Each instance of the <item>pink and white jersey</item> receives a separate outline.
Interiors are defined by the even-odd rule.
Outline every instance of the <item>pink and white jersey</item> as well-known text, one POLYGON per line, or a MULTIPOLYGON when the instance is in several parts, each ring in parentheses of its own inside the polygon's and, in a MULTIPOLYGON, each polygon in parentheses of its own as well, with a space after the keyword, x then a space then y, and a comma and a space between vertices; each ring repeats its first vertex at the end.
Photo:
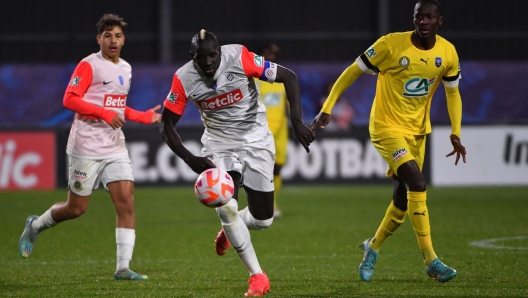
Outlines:
MULTIPOLYGON (((124 119, 127 95, 130 89, 131 73, 131 66, 121 58, 117 64, 103 58, 100 51, 85 58, 77 65, 65 94, 65 98, 69 96, 80 97, 83 101, 102 108, 116 112, 124 119)), ((67 153, 77 158, 96 159, 103 159, 113 157, 128 156, 124 135, 121 129, 113 129, 106 121, 76 113, 70 132, 67 147, 67 153)))
POLYGON ((259 91, 254 80, 256 78, 270 82, 275 80, 277 69, 277 65, 264 60, 264 58, 249 51, 242 45, 223 45, 221 49, 221 62, 213 78, 206 78, 200 69, 191 61, 182 66, 174 75, 171 89, 164 103, 164 107, 177 114, 182 114, 188 101, 193 101, 200 111, 205 128, 201 143, 205 144, 209 141, 224 143, 226 148, 239 143, 251 143, 261 140, 269 131, 266 114, 266 108, 259 99, 259 91))

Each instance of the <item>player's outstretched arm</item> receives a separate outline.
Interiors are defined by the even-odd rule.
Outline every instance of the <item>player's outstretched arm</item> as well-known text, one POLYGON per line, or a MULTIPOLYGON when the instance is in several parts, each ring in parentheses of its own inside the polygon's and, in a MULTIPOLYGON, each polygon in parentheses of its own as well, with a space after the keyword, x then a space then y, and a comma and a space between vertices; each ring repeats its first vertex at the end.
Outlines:
POLYGON ((175 126, 181 118, 181 115, 176 114, 165 107, 161 115, 160 129, 160 133, 164 141, 175 154, 179 157, 195 172, 199 174, 207 169, 216 167, 217 166, 205 157, 199 157, 192 154, 184 145, 175 128, 175 126))
POLYGON ((320 113, 315 117, 310 126, 313 132, 319 127, 324 128, 330 123, 331 119, 331 112, 333 107, 339 98, 346 89, 360 76, 364 73, 361 69, 355 61, 351 66, 344 70, 333 86, 330 93, 324 103, 320 113))
POLYGON ((277 64, 277 71, 276 82, 281 82, 284 84, 287 97, 290 107, 290 118, 295 136, 305 149, 309 153, 309 146, 315 139, 314 135, 310 129, 303 123, 302 116, 302 107, 301 103, 300 90, 296 74, 292 71, 277 64))
POLYGON ((446 157, 453 156, 456 152, 456 156, 455 165, 457 165, 461 155, 462 155, 463 162, 466 163, 466 151, 465 147, 461 144, 461 141, 459 137, 453 134, 450 137, 451 142, 453 146, 453 151, 446 155, 446 157))
POLYGON ((125 107, 125 119, 131 120, 132 121, 141 123, 148 124, 160 123, 161 118, 161 114, 155 112, 161 108, 161 105, 157 105, 157 106, 144 112, 141 112, 133 109, 129 107, 125 107))
POLYGON ((310 129, 314 132, 318 127, 325 128, 330 122, 331 118, 331 114, 327 113, 321 111, 314 119, 310 125, 310 129))

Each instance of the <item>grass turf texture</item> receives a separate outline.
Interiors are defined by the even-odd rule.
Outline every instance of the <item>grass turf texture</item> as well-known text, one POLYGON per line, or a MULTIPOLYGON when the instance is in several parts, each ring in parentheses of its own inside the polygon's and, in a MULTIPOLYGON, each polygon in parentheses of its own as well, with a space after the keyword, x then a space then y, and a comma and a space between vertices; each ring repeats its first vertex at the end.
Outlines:
MULTIPOLYGON (((293 187, 285 186, 278 201, 284 216, 265 231, 251 231, 252 239, 262 267, 271 279, 271 290, 266 297, 515 297, 528 296, 528 238, 499 241, 492 244, 518 248, 514 249, 494 249, 471 246, 469 242, 495 238, 527 236, 528 188, 429 188, 428 193, 434 247, 441 260, 458 271, 458 275, 450 282, 443 284, 429 278, 426 274, 420 251, 409 218, 382 247, 372 282, 367 283, 360 280, 357 268, 363 253, 355 247, 375 232, 390 201, 392 188, 388 186, 327 186, 293 187)), ((63 223, 41 234, 29 259, 19 258, 17 244, 28 214, 42 214, 52 203, 66 199, 66 190, 48 191, 0 192, 0 268, 0 296, 23 297, 242 297, 247 288, 248 273, 232 248, 223 258, 215 254, 213 242, 221 226, 214 209, 204 207, 194 197, 191 187, 179 188, 136 188, 137 239, 131 268, 149 276, 149 281, 133 282, 112 280, 115 269, 115 212, 109 195, 100 189, 94 192, 87 212, 77 219, 63 223)), ((243 194, 239 204, 244 207, 246 200, 243 194)))

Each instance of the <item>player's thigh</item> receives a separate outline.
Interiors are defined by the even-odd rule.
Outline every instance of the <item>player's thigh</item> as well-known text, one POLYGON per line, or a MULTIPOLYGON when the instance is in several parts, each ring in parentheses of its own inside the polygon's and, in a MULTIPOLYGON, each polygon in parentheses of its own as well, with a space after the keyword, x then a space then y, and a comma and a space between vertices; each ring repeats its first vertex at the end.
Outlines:
POLYGON ((404 163, 415 159, 412 153, 411 147, 414 146, 415 141, 413 136, 392 132, 383 132, 385 133, 371 134, 371 140, 374 146, 389 166, 386 176, 391 177, 397 173, 398 167, 404 163))
POLYGON ((115 205, 120 204, 133 204, 134 181, 132 165, 129 157, 123 157, 121 158, 117 158, 106 160, 104 169, 101 174, 101 181, 107 191, 109 191, 113 200, 115 205))
POLYGON ((424 135, 420 135, 422 136, 415 136, 414 138, 414 142, 410 144, 411 153, 419 167, 420 171, 422 170, 425 158, 426 136, 424 135))
POLYGON ((240 157, 243 165, 243 169, 242 173, 243 179, 243 184, 253 190, 264 192, 274 192, 273 174, 273 170, 275 162, 275 149, 273 139, 270 133, 269 137, 266 137, 258 142, 245 145, 240 157))
POLYGON ((99 184, 100 178, 104 165, 101 160, 83 159, 69 156, 68 167, 68 187, 71 192, 72 193, 77 196, 82 197, 90 196, 93 190, 97 188, 99 184))
POLYGON ((250 212, 254 218, 261 220, 265 220, 273 217, 274 211, 274 192, 267 192, 257 191, 245 186, 246 194, 247 192, 248 207, 250 212))
POLYGON ((286 163, 287 159, 287 155, 288 135, 288 130, 287 126, 283 126, 274 131, 273 133, 275 145, 275 151, 276 149, 275 157, 276 161, 275 162, 276 165, 282 166, 286 163))
POLYGON ((240 150, 207 150, 203 149, 202 154, 209 158, 216 166, 216 167, 221 169, 231 174, 232 178, 236 188, 238 188, 243 179, 239 177, 242 177, 242 163, 240 159, 240 150), (230 173, 237 172, 241 175, 238 177, 233 176, 238 176, 230 173))

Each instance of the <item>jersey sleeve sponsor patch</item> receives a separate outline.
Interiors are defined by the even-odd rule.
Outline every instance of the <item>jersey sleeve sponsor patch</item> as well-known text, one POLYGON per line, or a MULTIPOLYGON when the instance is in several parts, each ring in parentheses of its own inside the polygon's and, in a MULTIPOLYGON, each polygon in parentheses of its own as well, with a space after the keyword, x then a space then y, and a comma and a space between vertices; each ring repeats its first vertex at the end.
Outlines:
POLYGON ((68 85, 66 89, 65 96, 69 94, 82 98, 90 86, 92 82, 93 72, 92 67, 89 63, 85 61, 81 61, 76 67, 71 77, 70 83, 68 85))
POLYGON ((370 47, 366 50, 364 54, 369 58, 369 59, 377 55, 377 52, 375 50, 373 46, 370 47))
POLYGON ((265 68, 266 62, 263 57, 255 54, 255 53, 248 51, 246 47, 242 46, 241 61, 244 72, 247 76, 256 78, 260 78, 263 73, 265 68))
POLYGON ((179 114, 177 115, 182 115, 185 109, 188 100, 182 83, 176 74, 175 74, 173 78, 171 89, 166 98, 164 102, 164 107, 165 107, 174 113, 179 114))
POLYGON ((71 86, 77 87, 79 84, 79 83, 82 79, 82 77, 76 76, 74 77, 73 77, 70 83, 70 87, 71 86))

